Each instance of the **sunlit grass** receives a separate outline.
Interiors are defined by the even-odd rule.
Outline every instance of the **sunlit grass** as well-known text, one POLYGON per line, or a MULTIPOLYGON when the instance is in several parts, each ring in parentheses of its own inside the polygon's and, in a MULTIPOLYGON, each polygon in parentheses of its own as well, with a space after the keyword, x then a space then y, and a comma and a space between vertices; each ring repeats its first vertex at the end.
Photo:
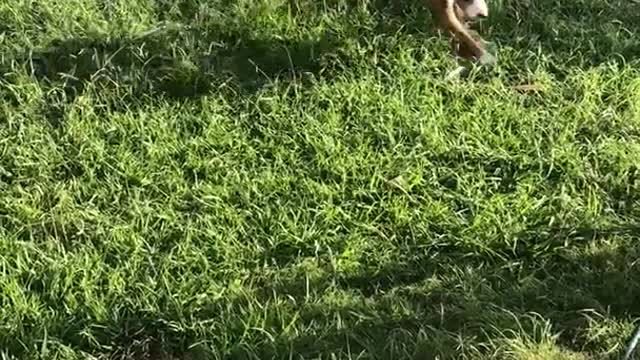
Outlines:
POLYGON ((497 66, 490 70, 474 69, 468 78, 449 82, 446 75, 457 66, 444 40, 429 25, 430 18, 420 1, 407 1, 405 8, 379 1, 185 0, 106 1, 102 0, 17 0, 0 4, 0 330, 0 355, 15 359, 158 358, 488 359, 597 359, 619 357, 639 312, 640 142, 639 11, 630 1, 497 1, 480 31, 499 48, 497 66))

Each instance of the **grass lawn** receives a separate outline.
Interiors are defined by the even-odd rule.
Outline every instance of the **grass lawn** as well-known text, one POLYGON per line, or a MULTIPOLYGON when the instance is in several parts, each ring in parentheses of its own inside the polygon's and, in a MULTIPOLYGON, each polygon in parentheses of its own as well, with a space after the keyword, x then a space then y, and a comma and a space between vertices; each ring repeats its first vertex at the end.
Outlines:
POLYGON ((452 81, 446 74, 457 67, 446 39, 436 33, 422 0, 4 0, 0 10, 0 359, 574 359, 619 359, 640 310, 640 3, 628 0, 490 0, 492 15, 478 30, 497 47, 498 66, 452 81))

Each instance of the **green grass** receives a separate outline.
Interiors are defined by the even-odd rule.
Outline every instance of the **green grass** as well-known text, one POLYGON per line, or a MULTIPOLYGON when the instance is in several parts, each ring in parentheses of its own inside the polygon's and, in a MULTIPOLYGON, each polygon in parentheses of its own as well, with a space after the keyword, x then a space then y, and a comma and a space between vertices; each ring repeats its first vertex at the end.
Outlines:
POLYGON ((479 29, 498 49, 498 65, 493 69, 472 71, 468 78, 451 81, 445 75, 457 66, 444 39, 434 31, 421 1, 331 0, 16 0, 0 3, 0 278, 0 359, 300 359, 606 359, 620 356, 640 311, 640 67, 640 7, 629 0, 498 0, 491 2, 492 16, 479 29), (536 85, 538 91, 521 91, 520 85, 536 85))

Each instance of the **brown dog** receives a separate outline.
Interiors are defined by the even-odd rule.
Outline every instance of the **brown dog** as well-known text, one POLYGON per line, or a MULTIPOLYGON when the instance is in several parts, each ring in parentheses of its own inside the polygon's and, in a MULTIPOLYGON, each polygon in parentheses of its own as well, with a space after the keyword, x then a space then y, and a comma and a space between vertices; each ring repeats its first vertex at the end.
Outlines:
POLYGON ((478 61, 482 64, 492 63, 494 59, 485 49, 483 41, 480 37, 473 34, 467 26, 468 22, 487 17, 489 13, 487 4, 485 0, 427 0, 429 6, 435 17, 438 19, 440 27, 449 32, 452 37, 458 55, 462 57, 478 61))

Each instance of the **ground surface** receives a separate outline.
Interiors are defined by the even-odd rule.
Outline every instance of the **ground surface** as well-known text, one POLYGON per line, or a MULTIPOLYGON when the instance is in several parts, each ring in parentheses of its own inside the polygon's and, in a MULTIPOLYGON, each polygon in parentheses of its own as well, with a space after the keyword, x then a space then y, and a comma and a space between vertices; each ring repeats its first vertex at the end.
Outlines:
POLYGON ((13 0, 0 3, 0 238, 0 355, 22 359, 144 358, 247 358, 400 359, 404 358, 593 359, 618 357, 640 311, 640 170, 640 4, 627 0, 493 0, 492 17, 478 29, 499 48, 497 67, 454 82, 445 78, 456 66, 445 40, 428 27, 430 18, 419 1, 329 0, 13 0))

